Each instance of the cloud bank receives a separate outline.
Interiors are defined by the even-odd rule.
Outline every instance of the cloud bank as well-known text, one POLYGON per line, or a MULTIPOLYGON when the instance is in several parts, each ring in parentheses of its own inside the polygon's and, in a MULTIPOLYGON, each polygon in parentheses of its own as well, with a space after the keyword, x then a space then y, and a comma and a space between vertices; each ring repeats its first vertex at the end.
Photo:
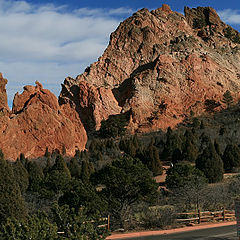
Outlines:
POLYGON ((240 10, 229 9, 225 9, 225 10, 218 11, 218 13, 221 19, 225 22, 229 24, 234 24, 239 25, 240 23, 240 10))
POLYGON ((15 91, 22 91, 23 85, 32 84, 37 80, 43 83, 44 87, 49 89, 58 95, 60 89, 60 85, 63 81, 65 77, 70 76, 74 77, 82 72, 91 63, 95 61, 102 54, 108 43, 110 33, 115 30, 121 20, 131 14, 132 10, 127 8, 109 9, 91 9, 85 8, 70 10, 68 5, 59 6, 48 4, 43 5, 31 4, 25 1, 20 1, 0 0, 0 71, 9 81, 7 86, 9 102, 11 104, 15 91))

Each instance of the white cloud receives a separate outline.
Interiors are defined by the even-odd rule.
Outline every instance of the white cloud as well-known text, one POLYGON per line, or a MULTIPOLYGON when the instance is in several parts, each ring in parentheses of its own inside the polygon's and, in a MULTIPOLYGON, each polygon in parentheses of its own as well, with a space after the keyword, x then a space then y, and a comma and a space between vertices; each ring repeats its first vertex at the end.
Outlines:
POLYGON ((218 11, 218 13, 221 19, 225 22, 229 24, 240 24, 240 10, 229 9, 225 9, 225 10, 218 11))
POLYGON ((9 81, 7 88, 9 97, 11 102, 15 91, 21 91, 23 86, 27 84, 34 84, 35 80, 42 82, 45 87, 58 94, 60 89, 60 85, 68 75, 74 77, 82 72, 87 66, 98 58, 106 47, 109 40, 110 33, 116 29, 122 17, 131 14, 133 10, 124 8, 112 9, 91 9, 83 8, 72 11, 68 11, 68 5, 58 6, 51 4, 42 5, 32 4, 22 1, 0 0, 0 71, 9 81))

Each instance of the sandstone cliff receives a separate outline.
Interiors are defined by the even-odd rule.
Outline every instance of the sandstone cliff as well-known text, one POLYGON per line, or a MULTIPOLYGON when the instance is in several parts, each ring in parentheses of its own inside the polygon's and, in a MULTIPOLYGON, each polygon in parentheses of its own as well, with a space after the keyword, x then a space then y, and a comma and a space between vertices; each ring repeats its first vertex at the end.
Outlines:
POLYGON ((151 11, 144 9, 137 12, 120 24, 116 31, 111 34, 109 45, 102 56, 75 79, 67 78, 63 85, 59 100, 60 105, 68 104, 77 111, 86 128, 90 128, 93 124, 98 130, 102 120, 107 119, 109 115, 113 115, 130 111, 132 115, 129 129, 140 132, 152 131, 161 128, 173 127, 191 113, 198 115, 204 111, 204 102, 208 99, 220 100, 224 92, 229 89, 237 99, 240 88, 239 76, 240 70, 240 55, 239 46, 240 40, 239 33, 221 21, 215 10, 209 7, 204 8, 200 7, 195 9, 185 8, 185 16, 179 13, 171 11, 169 6, 163 4, 162 8, 151 11))
MULTIPOLYGON (((76 149, 84 150, 87 139, 86 133, 77 113, 67 104, 60 107, 56 96, 48 90, 44 89, 40 83, 36 82, 36 86, 25 86, 22 94, 16 94, 14 98, 12 112, 0 112, 0 147, 8 159, 15 160, 19 157, 20 153, 24 153, 26 157, 38 157, 44 155, 47 146, 50 152, 56 149, 61 151, 64 145, 67 155, 74 155, 76 149)), ((3 84, 5 89, 6 80, 3 84)))

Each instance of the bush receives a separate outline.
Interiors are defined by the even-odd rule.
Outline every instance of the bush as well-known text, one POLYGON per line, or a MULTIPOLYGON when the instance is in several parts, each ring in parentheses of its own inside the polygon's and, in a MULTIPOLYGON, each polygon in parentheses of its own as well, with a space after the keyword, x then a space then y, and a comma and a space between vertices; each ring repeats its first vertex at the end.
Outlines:
POLYGON ((176 217, 176 213, 174 207, 169 205, 164 205, 166 206, 158 206, 150 207, 144 211, 143 216, 142 214, 141 220, 143 223, 144 227, 149 228, 162 228, 173 225, 175 222, 176 217))

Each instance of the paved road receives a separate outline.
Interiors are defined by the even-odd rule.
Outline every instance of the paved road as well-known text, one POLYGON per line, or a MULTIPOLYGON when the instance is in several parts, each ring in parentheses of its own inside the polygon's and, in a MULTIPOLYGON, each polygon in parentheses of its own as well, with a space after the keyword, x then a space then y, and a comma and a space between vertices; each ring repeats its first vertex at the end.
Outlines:
POLYGON ((229 226, 220 227, 214 228, 203 229, 192 231, 184 232, 172 234, 154 236, 150 236, 131 238, 123 238, 126 240, 238 240, 236 229, 236 225, 231 225, 229 226))

